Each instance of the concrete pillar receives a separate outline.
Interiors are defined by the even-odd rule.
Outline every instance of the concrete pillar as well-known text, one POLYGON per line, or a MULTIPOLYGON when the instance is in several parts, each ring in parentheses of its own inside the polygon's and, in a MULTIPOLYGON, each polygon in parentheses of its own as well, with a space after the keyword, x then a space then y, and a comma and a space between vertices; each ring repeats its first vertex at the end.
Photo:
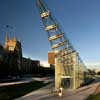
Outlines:
POLYGON ((62 63, 60 63, 58 58, 55 58, 55 90, 58 90, 61 86, 61 81, 62 69, 62 63))
POLYGON ((77 56, 78 58, 78 54, 79 53, 75 52, 72 54, 73 58, 73 89, 75 89, 79 87, 79 83, 77 82, 79 82, 78 77, 78 61, 77 56))

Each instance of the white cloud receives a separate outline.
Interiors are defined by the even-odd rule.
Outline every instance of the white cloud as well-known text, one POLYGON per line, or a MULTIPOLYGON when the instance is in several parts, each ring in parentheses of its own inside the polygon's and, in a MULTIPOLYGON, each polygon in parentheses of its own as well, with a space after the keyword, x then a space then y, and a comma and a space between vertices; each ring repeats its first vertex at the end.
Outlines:
POLYGON ((100 62, 94 61, 96 62, 86 62, 84 63, 88 66, 89 65, 100 65, 100 62))
POLYGON ((44 66, 42 67, 50 67, 50 64, 48 64, 48 61, 44 60, 45 61, 40 61, 40 64, 44 66))
POLYGON ((85 62, 85 63, 87 67, 87 68, 94 69, 100 69, 100 62, 98 61, 88 61, 90 62, 85 62))

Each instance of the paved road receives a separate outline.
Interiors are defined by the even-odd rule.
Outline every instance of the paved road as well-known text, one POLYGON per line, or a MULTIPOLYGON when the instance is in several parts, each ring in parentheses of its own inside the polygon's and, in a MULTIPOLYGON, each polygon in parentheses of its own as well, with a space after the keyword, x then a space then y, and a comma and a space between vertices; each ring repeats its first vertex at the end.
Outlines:
POLYGON ((0 83, 0 87, 5 86, 17 84, 28 83, 34 80, 31 78, 26 78, 19 81, 13 82, 8 82, 0 83))
POLYGON ((83 87, 76 90, 67 90, 63 93, 65 93, 62 97, 56 96, 58 95, 53 95, 39 99, 40 100, 84 100, 90 95, 94 93, 95 93, 97 87, 100 86, 100 79, 96 79, 91 85, 88 85, 83 87))
POLYGON ((49 85, 36 91, 30 93, 20 98, 16 99, 17 100, 82 100, 86 99, 89 95, 94 93, 96 89, 96 88, 100 83, 96 80, 93 84, 86 86, 83 87, 76 90, 67 90, 65 91, 63 96, 61 97, 60 97, 56 94, 51 92, 52 88, 54 89, 52 85, 49 85))
POLYGON ((23 78, 18 81, 14 82, 8 82, 0 83, 0 87, 5 86, 12 85, 25 83, 29 83, 33 81, 45 81, 43 82, 47 83, 52 81, 52 79, 48 79, 48 77, 41 78, 35 77, 31 77, 29 78, 23 78))

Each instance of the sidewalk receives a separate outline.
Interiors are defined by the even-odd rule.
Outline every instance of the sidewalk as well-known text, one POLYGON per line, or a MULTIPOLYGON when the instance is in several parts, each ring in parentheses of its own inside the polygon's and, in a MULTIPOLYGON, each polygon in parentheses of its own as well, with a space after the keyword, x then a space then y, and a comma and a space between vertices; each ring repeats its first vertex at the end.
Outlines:
POLYGON ((50 85, 40 89, 36 91, 30 93, 20 98, 16 99, 17 100, 82 100, 86 99, 89 95, 94 93, 96 89, 99 84, 99 81, 98 83, 94 83, 90 85, 86 86, 83 87, 76 90, 66 90, 63 96, 61 97, 58 96, 54 94, 51 94, 51 89, 50 91, 51 87, 50 89, 51 86, 50 85))
POLYGON ((34 81, 34 80, 30 78, 28 79, 29 78, 25 79, 23 79, 25 78, 21 79, 17 81, 13 82, 12 80, 12 82, 8 82, 0 83, 0 87, 5 86, 12 85, 25 83, 29 83, 33 81, 34 81))
POLYGON ((84 100, 90 95, 94 93, 96 88, 99 84, 100 83, 96 83, 89 85, 78 89, 76 90, 66 90, 66 91, 64 95, 65 96, 59 97, 55 95, 50 96, 39 99, 40 100, 84 100))

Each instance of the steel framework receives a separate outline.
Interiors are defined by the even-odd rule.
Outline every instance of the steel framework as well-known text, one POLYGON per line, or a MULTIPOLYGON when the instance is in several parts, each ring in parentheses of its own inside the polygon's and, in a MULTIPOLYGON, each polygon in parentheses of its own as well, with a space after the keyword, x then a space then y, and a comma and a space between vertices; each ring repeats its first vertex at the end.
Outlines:
MULTIPOLYGON (((60 81, 56 83, 60 85, 56 86, 56 88, 60 88, 61 87, 65 88, 66 85, 64 84, 67 84, 66 81, 68 82, 68 79, 72 80, 70 79, 73 78, 74 75, 72 74, 74 73, 73 64, 74 62, 73 61, 72 54, 76 52, 76 51, 72 45, 69 40, 65 35, 61 28, 59 23, 57 21, 53 16, 50 10, 47 6, 45 2, 42 0, 37 0, 37 5, 39 10, 40 16, 42 20, 44 27, 44 28, 48 35, 48 40, 50 41, 51 47, 54 52, 56 52, 57 56, 56 54, 57 62, 55 63, 60 63, 60 65, 58 64, 55 69, 60 67, 59 71, 61 70, 63 71, 59 74, 61 75, 58 75, 59 73, 56 75, 57 71, 55 74, 56 79, 54 80, 56 81, 60 80, 60 81), (59 79, 57 78, 60 77, 59 79)), ((81 63, 82 62, 79 56, 78 59, 79 63, 81 63)), ((83 66, 83 63, 82 64, 83 66)))

